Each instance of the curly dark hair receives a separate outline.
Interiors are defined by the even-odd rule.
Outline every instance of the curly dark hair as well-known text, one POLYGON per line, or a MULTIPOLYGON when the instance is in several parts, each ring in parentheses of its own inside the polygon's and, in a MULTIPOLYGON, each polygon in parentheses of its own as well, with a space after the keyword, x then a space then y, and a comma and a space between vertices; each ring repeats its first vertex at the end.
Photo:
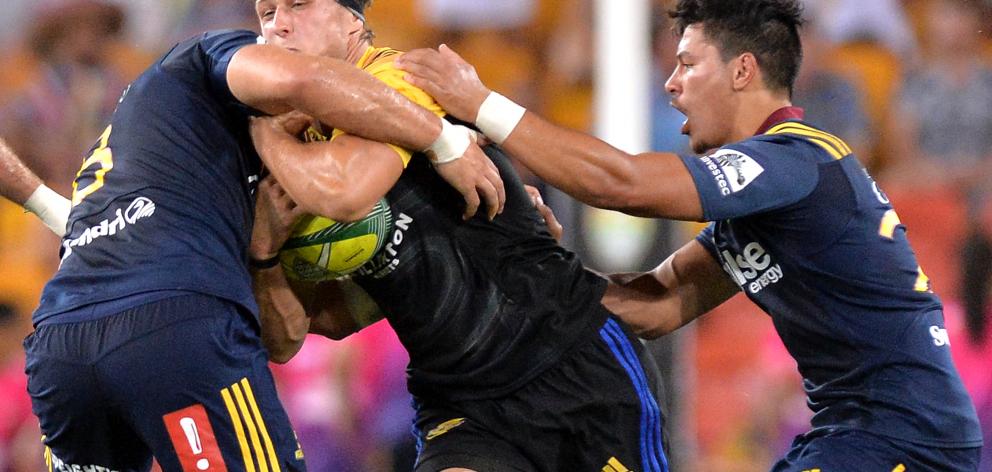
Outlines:
POLYGON ((667 12, 675 21, 673 28, 680 37, 687 27, 694 24, 700 24, 705 34, 720 50, 723 60, 727 61, 745 52, 752 52, 764 74, 766 85, 773 90, 787 90, 791 95, 803 56, 799 31, 804 21, 802 17, 803 10, 799 0, 679 0, 674 10, 667 12))

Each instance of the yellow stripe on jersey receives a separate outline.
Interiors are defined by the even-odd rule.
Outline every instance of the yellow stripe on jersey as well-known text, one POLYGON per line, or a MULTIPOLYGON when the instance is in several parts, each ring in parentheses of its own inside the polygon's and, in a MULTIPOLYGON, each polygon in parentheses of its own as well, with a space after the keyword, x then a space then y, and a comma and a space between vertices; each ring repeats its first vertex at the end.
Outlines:
POLYGON ((841 139, 833 135, 797 122, 785 122, 771 128, 766 134, 792 134, 803 136, 824 149, 836 159, 840 159, 853 153, 850 147, 841 139))
POLYGON ((614 457, 611 457, 608 462, 606 466, 603 467, 602 472, 632 472, 628 468, 623 465, 619 460, 614 457))
MULTIPOLYGON (((399 92, 407 98, 437 115, 442 117, 447 114, 432 97, 421 89, 412 85, 404 79, 405 72, 396 68, 393 62, 402 52, 389 48, 377 48, 369 47, 356 65, 399 92)), ((388 144, 401 158, 405 168, 412 157, 413 152, 398 146, 388 144)), ((332 135, 331 140, 344 133, 335 129, 332 135)))
POLYGON ((255 472, 255 466, 252 458, 243 424, 238 413, 229 389, 225 388, 221 392, 222 397, 229 413, 241 450, 246 472, 255 472))
POLYGON ((923 272, 922 267, 918 266, 918 276, 916 281, 914 285, 914 290, 918 292, 930 292, 930 280, 928 276, 923 272))
POLYGON ((281 472, 281 468, 272 442, 267 429, 247 378, 243 378, 240 382, 243 388, 248 401, 248 405, 253 413, 264 443, 267 450, 270 463, 274 472, 281 472))
POLYGON ((230 387, 233 392, 239 410, 247 428, 253 449, 254 455, 258 463, 260 472, 269 472, 269 468, 258 431, 239 384, 236 383, 230 387))
POLYGON ((904 464, 899 464, 891 471, 894 472, 904 472, 907 470, 904 464))
POLYGON ((770 132, 774 130, 783 131, 787 129, 792 130, 798 130, 814 134, 824 140, 829 142, 845 155, 852 153, 852 151, 848 145, 841 139, 829 133, 799 122, 786 122, 775 126, 770 132))
POLYGON ((891 210, 886 211, 881 221, 879 229, 879 235, 888 239, 893 239, 894 237, 896 227, 901 223, 900 219, 895 211, 890 209, 891 210))

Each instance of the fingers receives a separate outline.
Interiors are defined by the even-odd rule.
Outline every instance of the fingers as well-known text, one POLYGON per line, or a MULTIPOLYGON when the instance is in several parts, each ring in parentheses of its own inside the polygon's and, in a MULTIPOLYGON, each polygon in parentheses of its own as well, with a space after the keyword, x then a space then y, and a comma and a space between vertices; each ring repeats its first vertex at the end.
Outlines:
MULTIPOLYGON (((497 194, 498 202, 494 211, 498 214, 501 214, 505 208, 506 196, 505 187, 498 170, 494 164, 487 159, 488 168, 485 174, 487 180, 495 187, 497 194)), ((490 221, 494 218, 495 215, 490 215, 490 221)))
POLYGON ((478 187, 467 192, 462 192, 466 203, 466 207, 462 219, 467 220, 473 217, 477 212, 481 202, 479 194, 475 191, 478 187))

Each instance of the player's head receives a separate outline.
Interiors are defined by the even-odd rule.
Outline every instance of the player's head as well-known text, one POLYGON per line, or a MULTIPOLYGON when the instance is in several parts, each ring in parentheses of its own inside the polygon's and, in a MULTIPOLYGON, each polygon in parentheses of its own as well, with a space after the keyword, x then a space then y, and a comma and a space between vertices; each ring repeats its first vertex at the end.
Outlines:
POLYGON ((700 152, 731 142, 736 113, 747 111, 746 101, 758 95, 789 98, 801 63, 802 49, 798 30, 802 22, 800 0, 679 0, 675 9, 668 14, 674 19, 674 30, 681 37, 678 48, 678 65, 665 86, 673 96, 673 105, 688 116, 683 132, 688 133, 694 150, 700 152))
POLYGON ((255 0, 255 9, 260 25, 262 35, 268 43, 303 53, 345 59, 350 50, 371 39, 371 32, 366 28, 364 12, 372 0, 255 0))

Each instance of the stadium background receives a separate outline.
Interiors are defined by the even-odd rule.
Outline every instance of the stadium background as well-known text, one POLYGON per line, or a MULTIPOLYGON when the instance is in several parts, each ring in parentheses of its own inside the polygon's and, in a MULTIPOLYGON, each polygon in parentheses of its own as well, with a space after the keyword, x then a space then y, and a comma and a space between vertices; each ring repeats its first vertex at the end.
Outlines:
MULTIPOLYGON (((988 430, 992 429, 992 333, 989 293, 992 167, 992 42, 988 33, 989 4, 980 0, 808 0, 807 58, 797 86, 796 103, 807 108, 810 120, 847 140, 891 196, 922 264, 945 303, 954 356, 988 430)), ((257 28, 250 2, 243 0, 6 0, 0 22, 0 132, 37 173, 63 194, 68 194, 83 153, 96 138, 124 85, 175 41, 204 30, 223 27, 257 28)), ((652 118, 638 125, 654 150, 683 152, 686 142, 678 133, 683 118, 670 108, 662 84, 673 66, 674 43, 661 14, 644 21, 645 37, 631 43, 619 35, 596 39, 597 9, 653 8, 659 11, 670 3, 663 0, 614 0, 598 5, 594 0, 375 0, 368 16, 379 45, 405 49, 446 42, 475 64, 487 84, 558 123, 592 131, 625 118, 597 116, 597 77, 596 45, 618 54, 635 44, 645 44, 647 62, 639 71, 651 84, 644 101, 652 118)), ((767 467, 806 426, 808 416, 794 364, 776 337, 767 317, 740 296, 677 335, 651 345, 666 372, 674 471, 767 471, 767 467)), ((377 325, 341 343, 313 338, 290 364, 276 368, 282 396, 303 443, 312 471, 400 471, 410 458, 409 405, 402 374, 406 356, 386 325, 377 325)), ((58 240, 19 208, 0 201, 0 471, 43 470, 40 434, 26 394, 21 339, 31 330, 29 319, 43 284, 56 267, 58 240)), ((553 191, 548 197, 566 228, 565 244, 580 252, 588 265, 605 270, 647 269, 695 233, 699 226, 629 218, 588 209, 553 191)))

